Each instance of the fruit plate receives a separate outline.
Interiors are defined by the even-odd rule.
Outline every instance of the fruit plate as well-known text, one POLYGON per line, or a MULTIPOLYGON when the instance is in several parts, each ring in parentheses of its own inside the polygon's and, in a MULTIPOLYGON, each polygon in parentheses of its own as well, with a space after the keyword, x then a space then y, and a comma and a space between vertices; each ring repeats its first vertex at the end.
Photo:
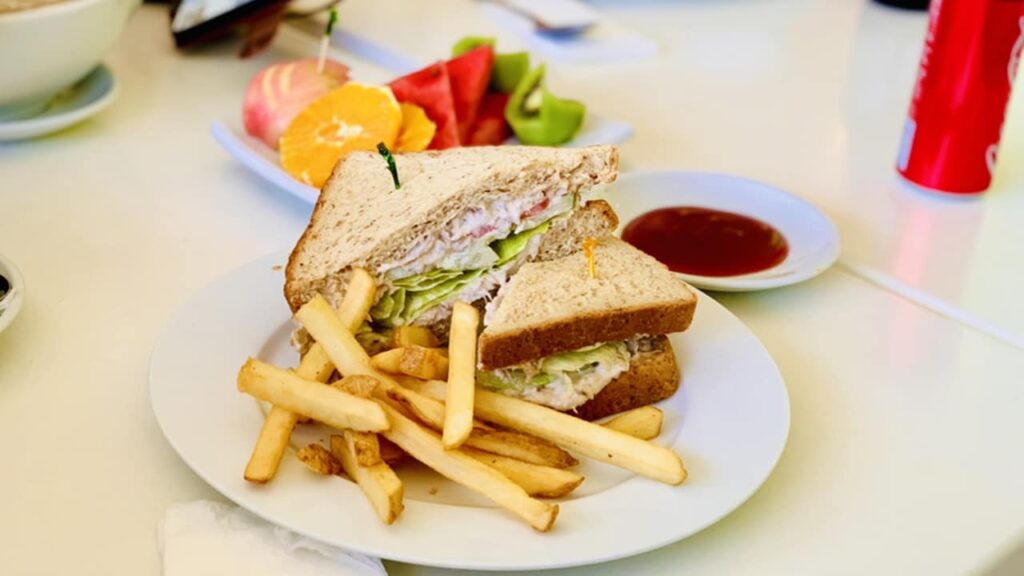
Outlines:
MULTIPOLYGON (((675 449, 685 461, 690 477, 680 486, 667 486, 584 458, 578 470, 587 479, 577 491, 561 501, 558 519, 550 533, 537 533, 519 519, 412 462, 396 467, 405 485, 405 510, 393 526, 382 525, 357 487, 345 478, 316 476, 288 453, 274 482, 261 487, 247 483, 241 475, 264 419, 260 404, 235 389, 238 367, 251 355, 279 365, 293 365, 297 357, 287 344, 293 325, 280 291, 285 252, 253 262, 229 273, 189 299, 165 327, 152 353, 149 379, 152 407, 164 435, 187 465, 220 493, 265 519, 324 542, 387 559, 450 568, 498 570, 534 570, 590 564, 638 554, 680 540, 715 523, 749 498, 767 478, 782 452, 789 430, 789 403, 785 385, 770 355, 743 323, 707 295, 700 294, 693 326, 672 339, 684 382, 678 394, 660 404, 666 421, 657 442, 675 449)), ((325 439, 328 430, 304 427, 292 440, 296 444, 325 439)))
MULTIPOLYGON (((262 178, 292 195, 312 204, 316 202, 320 191, 295 179, 285 171, 281 165, 279 154, 259 140, 248 135, 245 131, 240 122, 219 121, 213 123, 211 130, 215 139, 229 154, 247 168, 262 178)), ((580 131, 576 137, 568 146, 582 146, 598 144, 619 144, 628 140, 634 134, 631 125, 622 121, 610 120, 588 112, 580 131)), ((506 144, 519 144, 514 138, 507 141, 506 144)))

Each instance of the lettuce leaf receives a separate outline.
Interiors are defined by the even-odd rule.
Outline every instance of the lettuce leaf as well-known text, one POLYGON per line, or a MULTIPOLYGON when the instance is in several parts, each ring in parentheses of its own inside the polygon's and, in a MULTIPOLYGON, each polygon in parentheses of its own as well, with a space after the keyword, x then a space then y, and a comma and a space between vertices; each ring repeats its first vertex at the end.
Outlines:
POLYGON ((498 390, 513 389, 518 390, 542 387, 566 375, 573 383, 581 376, 594 369, 599 365, 612 366, 623 364, 628 365, 630 357, 629 351, 624 342, 610 342, 549 356, 541 360, 538 373, 529 377, 524 370, 516 368, 508 368, 490 372, 486 371, 477 371, 477 382, 484 387, 498 390))
POLYGON ((402 320, 406 322, 413 320, 427 310, 441 303, 451 295, 459 291, 467 285, 481 276, 487 270, 479 269, 466 272, 455 278, 428 290, 412 293, 406 301, 402 315, 402 320))
POLYGON ((387 327, 391 327, 408 324, 430 309, 444 302, 451 296, 488 272, 509 264, 524 251, 532 238, 547 231, 550 227, 551 219, 535 227, 483 245, 462 255, 446 258, 443 264, 466 268, 462 269, 437 268, 423 273, 394 280, 395 290, 384 295, 371 309, 370 314, 375 323, 387 327))
POLYGON ((396 287, 418 290, 427 290, 447 281, 459 276, 462 272, 458 270, 435 269, 418 275, 416 275, 393 281, 396 287))

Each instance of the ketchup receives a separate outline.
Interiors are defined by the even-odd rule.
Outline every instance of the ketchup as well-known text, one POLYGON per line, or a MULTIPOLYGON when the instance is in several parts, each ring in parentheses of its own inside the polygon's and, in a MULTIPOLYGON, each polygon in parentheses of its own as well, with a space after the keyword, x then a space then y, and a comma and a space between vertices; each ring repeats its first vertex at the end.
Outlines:
POLYGON ((779 231, 767 223, 735 213, 697 207, 681 206, 659 209, 640 215, 624 228, 622 239, 656 258, 675 272, 712 277, 732 276, 757 272, 771 268, 785 260, 789 250, 787 241, 779 231))

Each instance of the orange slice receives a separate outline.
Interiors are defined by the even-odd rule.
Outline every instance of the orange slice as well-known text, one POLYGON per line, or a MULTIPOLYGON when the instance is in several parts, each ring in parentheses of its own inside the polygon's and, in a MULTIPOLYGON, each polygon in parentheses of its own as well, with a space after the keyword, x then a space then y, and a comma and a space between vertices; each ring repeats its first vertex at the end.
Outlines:
POLYGON ((318 98, 296 116, 280 139, 281 162, 287 172, 304 183, 320 188, 329 176, 338 160, 354 150, 375 150, 378 143, 383 142, 390 148, 394 146, 402 123, 402 112, 390 89, 386 87, 371 86, 350 82, 318 98))
POLYGON ((415 152, 424 150, 428 147, 436 132, 436 124, 430 120, 423 108, 411 103, 401 103, 402 123, 395 146, 396 152, 415 152))

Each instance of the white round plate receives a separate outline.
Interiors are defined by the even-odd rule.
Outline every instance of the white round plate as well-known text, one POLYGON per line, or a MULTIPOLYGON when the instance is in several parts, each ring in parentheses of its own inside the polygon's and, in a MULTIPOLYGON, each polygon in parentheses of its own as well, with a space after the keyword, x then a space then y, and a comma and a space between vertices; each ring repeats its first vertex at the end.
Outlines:
POLYGON ((78 123, 96 114, 113 102, 117 93, 117 86, 115 78, 108 68, 101 64, 84 78, 58 95, 42 112, 29 118, 14 120, 0 121, 0 141, 12 141, 38 137, 58 131, 78 123))
POLYGON ((599 195, 611 203, 620 219, 620 230, 636 217, 656 209, 675 206, 695 206, 734 212, 758 219, 777 228, 789 243, 789 253, 783 262, 767 270, 750 274, 722 277, 713 277, 679 273, 688 283, 703 289, 721 291, 752 291, 785 286, 809 279, 828 269, 838 258, 840 247, 838 232, 827 216, 816 207, 803 199, 760 182, 723 174, 681 171, 639 171, 622 174, 615 183, 605 187, 599 195))
MULTIPOLYGON (((556 524, 550 533, 537 533, 521 520, 412 462, 398 465, 405 486, 406 508, 395 524, 388 527, 379 521, 357 486, 342 478, 317 476, 287 454, 275 479, 265 487, 247 483, 241 476, 264 418, 259 403, 235 389, 238 369, 250 354, 279 365, 294 365, 297 355, 287 347, 292 319, 281 294, 282 272, 273 268, 286 262, 287 254, 276 254, 238 268, 192 297, 172 318, 155 345, 149 370, 152 407, 166 438, 187 464, 203 479, 227 497, 265 519, 327 543, 384 558, 425 565, 469 569, 531 570, 597 563, 637 554, 680 540, 718 521, 752 495, 771 472, 785 445, 789 427, 789 399, 777 367, 755 336, 731 312, 701 293, 692 328, 672 338, 684 377, 680 392, 661 404, 666 422, 658 442, 671 446, 682 456, 690 474, 681 486, 667 486, 599 463, 583 462, 579 470, 587 479, 574 495, 563 500, 556 524)), ((327 439, 327 429, 298 429, 292 445, 327 439)))
POLYGON ((6 294, 0 301, 0 332, 3 332, 13 321, 18 314, 24 297, 25 287, 25 283, 20 271, 10 260, 0 254, 0 275, 6 278, 10 286, 9 290, 6 294))

